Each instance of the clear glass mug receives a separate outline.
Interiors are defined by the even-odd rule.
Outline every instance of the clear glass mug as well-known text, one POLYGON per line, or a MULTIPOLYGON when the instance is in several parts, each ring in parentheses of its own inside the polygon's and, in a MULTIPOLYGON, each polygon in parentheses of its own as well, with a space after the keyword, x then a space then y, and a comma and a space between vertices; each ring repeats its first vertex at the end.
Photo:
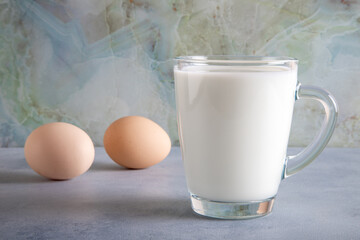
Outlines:
POLYGON ((317 87, 301 85, 297 80, 298 60, 286 57, 230 56, 184 56, 175 59, 174 76, 179 137, 188 189, 190 193, 193 210, 198 214, 216 218, 235 219, 252 218, 266 215, 271 212, 275 197, 281 180, 295 174, 313 161, 326 146, 334 130, 337 117, 337 105, 333 96, 327 91, 317 87), (325 118, 320 131, 311 144, 296 156, 286 156, 295 99, 312 99, 320 102, 325 108, 325 118), (294 163, 292 168, 287 166, 288 161, 294 163))

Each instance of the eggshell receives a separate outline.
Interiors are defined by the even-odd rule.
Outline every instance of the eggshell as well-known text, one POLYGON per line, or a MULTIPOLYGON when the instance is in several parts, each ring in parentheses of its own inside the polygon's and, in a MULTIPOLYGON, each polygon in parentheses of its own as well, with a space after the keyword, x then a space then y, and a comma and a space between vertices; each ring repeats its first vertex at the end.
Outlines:
POLYGON ((121 118, 113 122, 107 129, 104 135, 104 146, 106 151, 110 158, 123 167, 137 169, 150 167, 162 161, 169 154, 171 147, 171 142, 167 133, 157 124, 149 119, 139 116, 129 116, 127 117, 121 118))
POLYGON ((64 180, 73 178, 82 174, 88 170, 92 164, 94 159, 95 151, 93 143, 88 135, 82 130, 74 125, 62 122, 55 122, 53 123, 45 124, 34 130, 27 138, 24 148, 25 157, 27 162, 32 169, 39 174, 47 178, 57 180, 64 180))

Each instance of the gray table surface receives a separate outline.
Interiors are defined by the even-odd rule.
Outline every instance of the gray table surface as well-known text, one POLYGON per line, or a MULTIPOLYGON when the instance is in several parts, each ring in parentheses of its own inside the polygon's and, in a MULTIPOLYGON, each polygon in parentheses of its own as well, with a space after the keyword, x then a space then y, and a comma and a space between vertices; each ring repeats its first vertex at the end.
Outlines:
POLYGON ((273 213, 265 217, 248 220, 220 220, 201 217, 192 212, 186 186, 181 156, 179 148, 173 148, 169 156, 160 164, 144 170, 126 170, 115 164, 106 154, 103 148, 97 148, 94 164, 88 172, 74 179, 67 181, 50 181, 38 175, 29 168, 25 161, 22 148, 2 148, 0 152, 0 239, 360 239, 360 149, 327 149, 308 167, 298 174, 282 182, 276 200, 273 213))

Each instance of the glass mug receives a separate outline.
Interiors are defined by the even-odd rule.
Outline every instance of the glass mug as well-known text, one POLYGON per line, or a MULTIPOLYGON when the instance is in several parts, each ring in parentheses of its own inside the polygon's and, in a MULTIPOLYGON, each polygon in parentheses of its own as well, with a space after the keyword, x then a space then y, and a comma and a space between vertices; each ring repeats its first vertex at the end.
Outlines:
POLYGON ((191 199, 193 210, 198 214, 210 217, 229 219, 240 219, 264 216, 271 212, 276 194, 281 180, 295 174, 313 161, 326 146, 334 130, 337 117, 337 105, 333 96, 327 91, 317 87, 301 85, 297 80, 298 59, 285 57, 232 56, 184 56, 175 59, 176 63, 174 69, 176 104, 179 137, 187 184, 191 199), (324 107, 326 116, 320 131, 311 144, 295 156, 286 156, 295 99, 311 99, 319 101, 324 107), (288 161, 294 162, 294 166, 287 167, 288 161))

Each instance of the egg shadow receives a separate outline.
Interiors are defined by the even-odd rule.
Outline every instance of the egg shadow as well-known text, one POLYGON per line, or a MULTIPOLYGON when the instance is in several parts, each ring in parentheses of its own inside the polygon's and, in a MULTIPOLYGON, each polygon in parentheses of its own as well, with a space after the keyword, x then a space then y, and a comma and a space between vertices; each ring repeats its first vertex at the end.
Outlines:
POLYGON ((109 162, 94 162, 90 168, 89 170, 92 171, 124 171, 129 170, 117 164, 109 162))
POLYGON ((115 163, 109 162, 94 162, 90 168, 89 170, 100 171, 140 171, 148 169, 146 168, 127 168, 122 166, 115 163))

